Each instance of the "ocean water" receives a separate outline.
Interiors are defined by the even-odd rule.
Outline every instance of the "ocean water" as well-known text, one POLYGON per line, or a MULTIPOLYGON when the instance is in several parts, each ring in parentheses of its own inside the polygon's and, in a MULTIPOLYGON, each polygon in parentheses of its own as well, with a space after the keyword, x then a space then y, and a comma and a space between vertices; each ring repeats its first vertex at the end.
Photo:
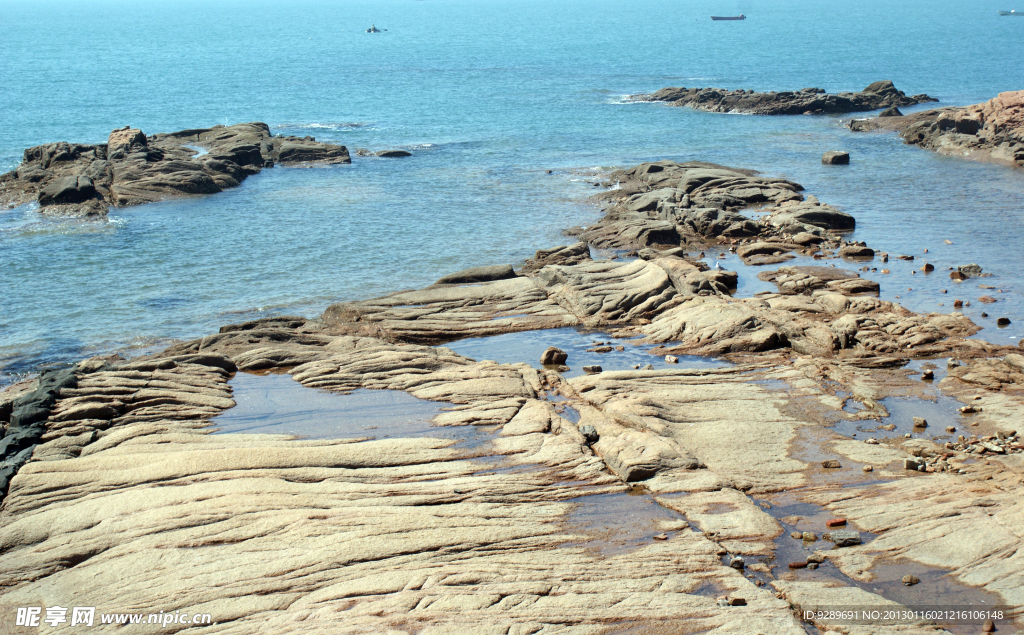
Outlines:
MULTIPOLYGON (((220 1, 0 0, 0 171, 15 168, 25 147, 51 141, 103 142, 111 129, 132 124, 148 133, 260 119, 282 134, 301 134, 356 147, 411 149, 414 156, 399 160, 353 158, 353 165, 306 169, 273 168, 222 194, 115 210, 106 222, 50 220, 30 206, 0 212, 0 381, 100 352, 140 350, 213 331, 224 323, 279 313, 319 314, 331 301, 362 298, 426 284, 451 271, 480 264, 520 262, 538 248, 565 242, 559 231, 598 217, 583 198, 595 192, 593 172, 655 159, 704 160, 745 167, 797 180, 816 196, 857 216, 856 237, 883 251, 927 256, 939 270, 926 279, 900 264, 883 278, 883 295, 924 311, 951 311, 944 268, 974 261, 995 275, 982 282, 1000 288, 999 303, 983 310, 1014 320, 1008 329, 985 328, 980 338, 1011 343, 1024 334, 1024 252, 1018 247, 1024 224, 1024 172, 965 161, 905 146, 890 134, 851 134, 837 117, 758 117, 702 113, 658 104, 628 103, 622 96, 678 85, 779 90, 816 86, 832 91, 856 90, 883 78, 910 94, 927 92, 948 105, 969 105, 1024 86, 1024 20, 997 16, 1010 0, 904 2, 789 0, 477 0, 220 1), (854 157, 849 167, 821 166, 820 154, 846 148, 854 157), (744 22, 711 22, 709 14, 747 14, 744 22), (387 32, 364 34, 371 23, 387 32)), ((948 291, 968 300, 984 293, 971 281, 948 291)))

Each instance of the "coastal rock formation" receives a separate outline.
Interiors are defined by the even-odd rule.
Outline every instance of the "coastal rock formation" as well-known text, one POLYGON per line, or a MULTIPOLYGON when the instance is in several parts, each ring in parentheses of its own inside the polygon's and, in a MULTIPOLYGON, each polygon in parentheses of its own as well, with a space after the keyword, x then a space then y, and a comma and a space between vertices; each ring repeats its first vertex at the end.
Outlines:
MULTIPOLYGON (((3 458, 0 475, 10 482, 0 512, 0 613, 12 615, 23 606, 97 606, 97 613, 175 611, 212 615, 211 633, 561 633, 585 635, 623 631, 797 634, 807 632, 794 608, 858 605, 902 607, 876 590, 908 575, 905 566, 954 567, 947 580, 978 586, 985 603, 1023 604, 1024 559, 1017 556, 1023 464, 1016 452, 1019 437, 1005 429, 1024 413, 1024 355, 968 337, 978 328, 962 314, 919 315, 877 297, 878 284, 834 267, 782 267, 758 275, 780 291, 736 300, 737 274, 688 258, 681 245, 730 248, 747 260, 859 246, 836 235, 854 219, 799 193, 800 185, 721 166, 659 162, 616 173, 620 188, 601 195, 607 218, 581 232, 618 249, 641 250, 642 259, 592 259, 587 242, 540 251, 518 272, 508 265, 473 268, 444 276, 428 288, 332 305, 319 319, 285 316, 240 323, 139 359, 92 358, 0 394, 3 458), (296 404, 326 393, 340 400, 388 390, 438 404, 429 426, 360 427, 339 416, 337 438, 312 439, 276 434, 227 433, 224 422, 245 384, 282 379, 265 373, 289 373, 296 404), (600 327, 654 355, 676 354, 671 369, 629 369, 611 348, 584 375, 568 378, 552 368, 469 359, 440 344, 460 338, 577 325, 600 327), (933 398, 907 359, 958 357, 940 387, 972 408, 971 438, 955 444, 926 438, 845 436, 837 421, 886 432, 886 398, 933 398), (781 541, 794 533, 807 547, 795 566, 779 562, 781 541), (687 368, 678 354, 723 354, 718 367, 687 368), (720 225, 686 222, 697 209, 722 213, 720 225), (828 545, 810 549, 838 514, 844 520, 828 545), (755 222, 738 210, 762 204, 769 212, 755 222), (827 560, 821 579, 800 577, 827 560), (747 222, 751 235, 722 235, 747 222)), ((904 634, 942 633, 934 624, 912 623, 895 629, 904 634)), ((127 154, 140 140, 129 132, 116 141, 127 154)), ((943 601, 918 570, 928 602, 943 601)), ((877 627, 842 627, 840 632, 872 634, 877 627)), ((174 624, 167 632, 198 632, 188 624, 174 624)))
POLYGON ((1003 92, 987 102, 962 108, 948 108, 932 110, 905 116, 892 116, 882 119, 852 120, 850 126, 853 131, 884 130, 896 130, 906 143, 919 146, 952 156, 960 156, 1024 167, 1024 91, 1003 92))
POLYGON ((665 88, 652 93, 631 96, 638 101, 656 101, 667 102, 675 106, 686 106, 711 112, 769 115, 834 114, 874 110, 884 108, 913 105, 937 100, 924 94, 908 96, 902 91, 897 90, 890 80, 873 82, 862 91, 857 93, 845 92, 830 94, 819 88, 805 88, 799 91, 759 93, 751 90, 728 90, 716 88, 665 88))
POLYGON ((70 144, 65 141, 27 148, 22 162, 16 170, 0 176, 0 206, 11 207, 35 200, 46 214, 77 216, 104 215, 109 206, 121 207, 146 203, 173 196, 215 193, 236 186, 247 177, 275 164, 327 163, 350 163, 346 147, 318 142, 310 137, 274 137, 265 123, 249 123, 146 136, 141 130, 126 127, 112 132, 106 144, 70 144))

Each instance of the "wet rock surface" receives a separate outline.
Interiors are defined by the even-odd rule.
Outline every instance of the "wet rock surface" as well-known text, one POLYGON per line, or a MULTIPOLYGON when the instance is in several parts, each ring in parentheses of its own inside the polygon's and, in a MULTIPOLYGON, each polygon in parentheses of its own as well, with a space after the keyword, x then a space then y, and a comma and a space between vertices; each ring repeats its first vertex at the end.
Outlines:
POLYGON ((886 80, 872 83, 860 92, 845 92, 830 94, 819 88, 807 88, 797 91, 759 93, 751 90, 729 90, 714 88, 665 88, 650 94, 634 95, 633 99, 640 101, 662 101, 677 106, 686 106, 705 111, 725 113, 744 113, 764 115, 831 114, 865 111, 902 106, 908 106, 937 100, 924 94, 909 96, 895 88, 891 81, 886 80))
MULTIPOLYGON (((746 260, 861 246, 841 238, 853 218, 808 196, 795 183, 711 164, 658 162, 615 173, 619 187, 600 194, 606 218, 578 235, 584 242, 541 251, 518 271, 506 265, 455 272, 427 288, 330 306, 319 319, 285 316, 236 324, 148 357, 91 359, 0 394, 7 493, 0 511, 0 611, 34 603, 74 606, 79 597, 114 611, 124 603, 214 613, 216 632, 516 632, 602 633, 623 631, 805 633, 798 609, 856 604, 898 607, 942 601, 1024 604, 1019 502, 1024 479, 1017 422, 1024 409, 1024 359, 1018 351, 969 338, 978 328, 962 314, 917 314, 877 297, 878 285, 840 267, 779 267, 760 271, 778 290, 736 299, 737 275, 694 256, 731 250, 746 260), (430 404, 429 421, 324 422, 326 405, 308 408, 309 422, 232 419, 240 373, 272 373, 299 392, 353 398, 375 391, 400 391, 411 402, 430 404), (513 361, 494 361, 485 342, 531 335, 538 348, 513 361), (589 245, 641 254, 593 259, 589 245), (756 204, 767 210, 758 221, 739 212, 756 204), (694 355, 722 355, 726 360, 694 364, 694 355), (443 344, 480 350, 468 357, 443 344)), ((936 625, 912 623, 900 632, 941 633, 936 625)))
POLYGON ((854 131, 891 130, 898 132, 907 144, 916 145, 952 156, 960 156, 1010 165, 1024 168, 1024 91, 1003 92, 987 102, 961 108, 946 108, 927 111, 904 116, 892 116, 881 119, 855 120, 849 124, 854 131))
POLYGON ((210 194, 234 187, 247 177, 275 164, 290 165, 311 163, 328 164, 351 163, 346 147, 314 141, 312 137, 274 137, 266 124, 258 122, 149 135, 128 127, 112 131, 106 144, 52 143, 25 149, 23 161, 16 170, 0 175, 0 206, 11 207, 37 200, 42 212, 53 215, 76 216, 105 215, 108 208, 142 204, 174 196, 210 194))

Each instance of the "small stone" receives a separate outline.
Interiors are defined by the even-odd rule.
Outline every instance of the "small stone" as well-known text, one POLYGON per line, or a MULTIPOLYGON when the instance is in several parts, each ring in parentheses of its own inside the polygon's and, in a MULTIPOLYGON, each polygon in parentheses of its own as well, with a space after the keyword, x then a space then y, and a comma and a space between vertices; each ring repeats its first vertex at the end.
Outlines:
POLYGON ((988 312, 982 312, 981 315, 982 318, 986 318, 989 317, 987 313, 988 312))
POLYGON ((947 239, 943 241, 945 242, 944 243, 948 245, 952 245, 953 243, 953 242, 947 239))
POLYGON ((790 537, 797 540, 801 540, 802 538, 802 533, 800 532, 791 532, 790 537))
POLYGON ((788 567, 791 569, 797 569, 806 568, 808 564, 807 561, 795 561, 789 563, 788 567))
POLYGON ((955 281, 961 282, 964 280, 968 279, 968 276, 959 271, 954 271, 949 274, 950 278, 955 281))
POLYGON ((603 369, 598 365, 583 366, 583 371, 587 374, 594 374, 601 373, 603 369))
MULTIPOLYGON (((641 370, 648 371, 654 370, 654 366, 651 364, 647 364, 641 368, 641 370)), ((601 370, 597 371, 600 372, 600 371, 601 370)))
POLYGON ((729 601, 727 597, 721 597, 717 599, 717 604, 720 606, 724 607, 729 606, 729 601))
POLYGON ((734 557, 730 562, 729 566, 737 570, 743 570, 745 567, 745 560, 741 557, 734 557))
POLYGON ((567 360, 568 354, 564 351, 555 347, 549 347, 541 354, 540 363, 543 365, 563 365, 567 360))
POLYGON ((970 414, 978 412, 981 409, 976 409, 975 406, 967 405, 959 408, 959 412, 963 414, 970 414))
POLYGON ((596 429, 593 425, 585 425, 579 428, 580 433, 581 433, 589 446, 599 441, 599 435, 596 429))
POLYGON ((994 298, 986 295, 987 296, 982 296, 978 298, 978 301, 984 303, 994 303, 998 300, 994 298))
POLYGON ((955 299, 953 303, 954 308, 962 308, 963 306, 963 301, 959 299, 955 299))
POLYGON ((890 272, 890 270, 886 269, 882 269, 881 272, 883 274, 889 274, 890 272))
POLYGON ((665 362, 668 363, 674 364, 678 363, 679 360, 677 356, 670 355, 666 355, 665 358, 665 362))
POLYGON ((746 601, 744 598, 734 597, 729 597, 729 606, 746 606, 746 601))
POLYGON ((811 563, 809 562, 806 567, 806 568, 810 570, 814 570, 818 568, 819 567, 819 563, 811 563))
POLYGON ((928 426, 927 422, 924 418, 918 417, 913 417, 913 428, 925 428, 928 426))
POLYGON ((807 557, 807 561, 810 565, 811 563, 818 564, 825 562, 825 556, 817 552, 807 557))
POLYGON ((864 442, 867 444, 875 445, 879 444, 878 440, 874 438, 869 438, 864 442))
POLYGON ((1009 318, 1003 317, 1001 317, 997 319, 997 326, 1007 326, 1011 324, 1011 322, 1009 318))
POLYGON ((839 461, 833 459, 824 461, 821 464, 824 469, 838 469, 842 467, 839 461))
POLYGON ((873 471, 873 467, 869 465, 866 465, 862 467, 863 471, 863 472, 867 473, 873 471))
POLYGON ((891 424, 886 424, 879 426, 878 427, 879 430, 889 431, 893 431, 896 429, 896 425, 889 423, 891 424))
POLYGON ((922 266, 921 270, 924 272, 930 272, 934 271, 934 267, 935 266, 930 263, 926 263, 922 266))
POLYGON ((916 471, 923 466, 923 463, 911 458, 904 459, 904 468, 907 470, 916 471))
POLYGON ((919 583, 920 579, 913 575, 908 574, 902 577, 902 583, 906 586, 912 586, 919 583))
POLYGON ((982 628, 982 632, 986 633, 990 633, 995 631, 995 626, 993 620, 989 619, 986 619, 983 624, 982 628))
POLYGON ((653 539, 663 541, 668 539, 668 535, 664 533, 653 535, 653 539))
POLYGON ((612 351, 614 349, 610 346, 598 346, 587 350, 587 352, 600 353, 607 353, 612 351))
POLYGON ((832 541, 836 547, 843 547, 863 544, 862 540, 859 532, 847 530, 837 530, 823 536, 828 540, 832 541))
POLYGON ((922 372, 922 377, 921 375, 922 380, 933 380, 934 378, 934 374, 933 370, 929 369, 927 369, 922 372))
POLYGON ((615 346, 615 351, 620 352, 624 352, 624 350, 625 350, 623 345, 619 345, 615 346))
POLYGON ((910 433, 905 433, 904 436, 904 438, 912 438, 912 434, 910 433))
POLYGON ((816 542, 818 538, 813 532, 802 532, 801 536, 803 541, 810 542, 816 542))
POLYGON ((826 521, 826 526, 830 528, 845 526, 847 524, 847 520, 844 518, 834 518, 826 521))
POLYGON ((946 432, 951 434, 954 433, 955 433, 956 429, 954 426, 948 426, 945 430, 946 432))
POLYGON ((848 152, 842 151, 830 151, 823 154, 822 159, 822 163, 828 165, 845 165, 850 163, 850 156, 848 152))

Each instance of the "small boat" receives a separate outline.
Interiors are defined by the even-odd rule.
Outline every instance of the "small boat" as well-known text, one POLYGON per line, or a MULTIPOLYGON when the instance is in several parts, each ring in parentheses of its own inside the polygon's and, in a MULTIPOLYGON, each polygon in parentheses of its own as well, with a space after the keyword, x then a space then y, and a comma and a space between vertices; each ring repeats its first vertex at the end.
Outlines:
POLYGON ((711 16, 712 20, 745 20, 745 15, 741 14, 738 16, 711 16))
POLYGON ((388 30, 386 29, 379 29, 376 27, 372 25, 370 28, 366 29, 365 33, 378 33, 383 32, 388 30))
POLYGON ((1024 16, 1024 11, 1015 11, 1017 10, 1004 11, 1000 10, 999 13, 1000 16, 1012 16, 1010 15, 1024 16))

